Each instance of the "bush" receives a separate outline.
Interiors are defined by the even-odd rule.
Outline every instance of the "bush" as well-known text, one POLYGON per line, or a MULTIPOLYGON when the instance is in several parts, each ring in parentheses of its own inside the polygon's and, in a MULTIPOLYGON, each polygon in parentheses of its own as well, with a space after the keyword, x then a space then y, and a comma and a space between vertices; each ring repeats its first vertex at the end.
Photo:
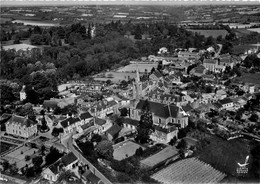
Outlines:
POLYGON ((28 155, 25 156, 25 161, 28 161, 32 158, 28 155))

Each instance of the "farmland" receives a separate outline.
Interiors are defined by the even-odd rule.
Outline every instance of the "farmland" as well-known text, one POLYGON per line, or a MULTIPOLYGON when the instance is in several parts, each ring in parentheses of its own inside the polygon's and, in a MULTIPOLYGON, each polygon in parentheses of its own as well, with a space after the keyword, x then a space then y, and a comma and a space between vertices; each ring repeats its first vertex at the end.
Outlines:
POLYGON ((226 30, 197 30, 187 29, 187 30, 192 32, 195 33, 199 33, 200 35, 204 35, 206 37, 213 36, 211 37, 216 38, 221 35, 223 39, 228 33, 226 30))
POLYGON ((195 158, 189 158, 187 159, 181 160, 177 162, 170 165, 164 169, 161 170, 153 175, 152 174, 152 178, 160 182, 160 183, 169 184, 173 183, 173 181, 177 183, 215 183, 221 181, 225 176, 225 174, 215 169, 209 165, 202 162, 195 158))
POLYGON ((255 48, 257 47, 250 44, 244 44, 242 45, 235 45, 233 48, 233 54, 240 55, 238 54, 246 53, 244 52, 250 49, 255 48))
POLYGON ((260 33, 260 28, 249 28, 251 29, 246 29, 253 32, 257 32, 260 33))

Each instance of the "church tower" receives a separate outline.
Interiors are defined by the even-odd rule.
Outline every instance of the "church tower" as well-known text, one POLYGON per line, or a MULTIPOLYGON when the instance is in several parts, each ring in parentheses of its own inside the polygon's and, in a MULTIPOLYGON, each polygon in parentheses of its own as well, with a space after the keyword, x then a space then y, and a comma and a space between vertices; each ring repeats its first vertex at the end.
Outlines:
POLYGON ((142 82, 140 81, 140 77, 138 67, 136 70, 136 78, 133 84, 133 99, 139 100, 142 96, 142 82))

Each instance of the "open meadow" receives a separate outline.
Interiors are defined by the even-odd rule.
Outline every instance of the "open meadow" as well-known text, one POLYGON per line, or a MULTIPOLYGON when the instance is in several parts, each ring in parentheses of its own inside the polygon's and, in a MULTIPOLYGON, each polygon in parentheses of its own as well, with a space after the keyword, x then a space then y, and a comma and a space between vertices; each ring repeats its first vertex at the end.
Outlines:
POLYGON ((216 38, 221 35, 223 39, 224 37, 225 39, 225 36, 229 33, 225 30, 199 30, 187 29, 187 30, 192 32, 195 33, 199 33, 200 35, 204 35, 206 37, 213 36, 211 37, 216 38))

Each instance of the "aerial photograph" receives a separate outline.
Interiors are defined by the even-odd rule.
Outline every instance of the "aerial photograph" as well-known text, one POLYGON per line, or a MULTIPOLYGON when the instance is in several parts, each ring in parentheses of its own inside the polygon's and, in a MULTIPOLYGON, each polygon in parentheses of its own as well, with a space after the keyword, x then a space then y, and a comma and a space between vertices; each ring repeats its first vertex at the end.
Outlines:
POLYGON ((216 184, 260 184, 260 0, 0 0, 0 129, 0 184, 7 184, 216 184))

